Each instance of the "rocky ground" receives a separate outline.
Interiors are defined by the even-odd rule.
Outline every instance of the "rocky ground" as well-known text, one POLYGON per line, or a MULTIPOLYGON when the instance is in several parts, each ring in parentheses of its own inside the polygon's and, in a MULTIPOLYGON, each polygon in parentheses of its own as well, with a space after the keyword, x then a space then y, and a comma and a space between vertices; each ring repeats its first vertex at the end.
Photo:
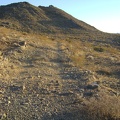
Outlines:
MULTIPOLYGON (((10 34, 8 30, 5 35, 1 34, 0 37, 1 37, 0 66, 0 119, 13 120, 77 120, 84 119, 83 113, 80 110, 86 106, 90 99, 94 99, 95 100, 100 99, 104 95, 112 96, 119 99, 120 85, 120 73, 119 69, 120 65, 120 55, 118 51, 113 57, 109 56, 110 59, 106 59, 109 58, 102 55, 98 57, 98 53, 91 53, 91 51, 84 46, 80 46, 83 48, 79 55, 80 58, 81 53, 86 54, 86 59, 88 62, 80 66, 76 64, 72 57, 74 53, 73 48, 68 45, 71 41, 65 41, 58 39, 56 40, 52 38, 45 36, 35 36, 25 34, 11 33, 10 34), (104 65, 107 61, 107 66, 110 60, 116 64, 111 67, 118 71, 112 76, 109 71, 106 72, 100 69, 98 64, 102 61, 101 65, 106 66, 104 65), (95 68, 91 66, 93 62, 96 63, 95 68)), ((120 111, 120 109, 117 110, 120 111)))

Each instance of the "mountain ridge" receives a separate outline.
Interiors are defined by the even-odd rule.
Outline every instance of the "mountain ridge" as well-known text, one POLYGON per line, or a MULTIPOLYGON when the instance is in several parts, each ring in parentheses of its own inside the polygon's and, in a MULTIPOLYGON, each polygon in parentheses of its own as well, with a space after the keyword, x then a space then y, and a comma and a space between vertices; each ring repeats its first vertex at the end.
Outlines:
MULTIPOLYGON (((30 22, 37 26, 39 26, 41 29, 48 30, 48 28, 52 30, 54 32, 56 32, 57 31, 53 29, 58 29, 56 30, 63 28, 68 29, 66 28, 79 29, 88 30, 97 31, 97 29, 87 24, 82 21, 76 19, 67 13, 62 10, 57 8, 53 6, 51 7, 50 5, 49 7, 39 6, 37 7, 30 4, 26 2, 21 2, 17 3, 13 3, 5 6, 0 6, 0 19, 5 19, 9 21, 14 21, 14 20, 19 22, 18 24, 26 29, 26 31, 30 31, 27 29, 31 29, 29 26, 31 26, 33 28, 29 23, 30 22), (28 26, 25 25, 28 24, 30 25, 28 26), (34 23, 35 22, 37 23, 34 23)), ((36 26, 36 32, 38 28, 36 26)), ((38 31, 42 32, 40 31, 43 31, 39 29, 38 31)))
POLYGON ((70 15, 64 11, 52 5, 48 6, 49 7, 39 6, 37 7, 27 2, 20 2, 16 3, 13 3, 8 5, 2 6, 0 6, 0 26, 16 30, 18 31, 31 33, 38 34, 45 34, 49 35, 50 34, 55 35, 56 34, 70 35, 76 37, 79 39, 87 41, 93 41, 102 42, 104 41, 108 43, 113 44, 113 43, 118 46, 120 43, 120 35, 118 34, 111 34, 103 32, 88 24, 83 21, 77 19, 70 15))

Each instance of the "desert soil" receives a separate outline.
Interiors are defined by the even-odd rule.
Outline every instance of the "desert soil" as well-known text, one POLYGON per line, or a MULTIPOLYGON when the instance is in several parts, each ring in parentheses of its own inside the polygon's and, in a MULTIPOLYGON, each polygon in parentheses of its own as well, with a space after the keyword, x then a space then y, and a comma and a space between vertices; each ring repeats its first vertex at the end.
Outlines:
POLYGON ((85 105, 87 101, 88 97, 92 96, 96 99, 99 97, 100 89, 101 88, 89 90, 88 91, 85 87, 90 77, 94 82, 97 79, 91 71, 79 68, 73 62, 70 57, 70 51, 61 41, 57 40, 50 40, 46 37, 46 41, 42 38, 20 37, 15 35, 7 38, 4 40, 10 39, 10 45, 8 42, 8 47, 3 50, 1 55, 0 62, 0 118, 10 120, 74 120, 80 118, 79 109, 85 105), (27 45, 19 47, 15 46, 15 42, 19 42, 20 41, 26 41, 27 45))

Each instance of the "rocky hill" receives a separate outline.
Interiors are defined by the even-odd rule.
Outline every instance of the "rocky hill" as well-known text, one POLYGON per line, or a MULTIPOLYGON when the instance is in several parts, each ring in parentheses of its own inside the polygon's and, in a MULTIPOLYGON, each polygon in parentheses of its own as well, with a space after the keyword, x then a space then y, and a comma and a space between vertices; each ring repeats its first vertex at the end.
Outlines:
POLYGON ((73 30, 70 29, 84 30, 97 31, 95 28, 83 22, 78 20, 61 10, 53 6, 45 7, 41 6, 37 7, 30 4, 26 2, 22 2, 18 3, 14 3, 9 5, 3 6, 0 7, 0 19, 7 21, 1 23, 2 26, 6 26, 10 28, 19 29, 27 31, 44 32, 53 32, 51 33, 58 32, 62 31, 61 32, 65 31, 69 32, 73 30), (16 24, 14 23, 15 21, 16 23, 16 24))
POLYGON ((104 33, 89 25, 72 17, 72 16, 53 6, 45 7, 42 6, 36 7, 25 2, 22 2, 0 7, 0 78, 0 119, 3 120, 105 120, 120 120, 120 48, 119 44, 120 38, 119 34, 110 34, 104 33))
POLYGON ((83 40, 87 40, 87 41, 91 40, 93 41, 94 40, 99 42, 102 41, 108 42, 113 44, 119 45, 120 43, 120 39, 119 41, 120 35, 116 34, 110 34, 104 33, 98 30, 94 27, 84 22, 79 20, 68 14, 62 10, 55 7, 51 5, 48 7, 39 6, 37 7, 30 4, 26 2, 18 2, 20 3, 15 3, 4 6, 0 6, 0 26, 6 27, 14 30, 38 34, 45 33, 48 35, 49 34, 54 34, 52 35, 59 34, 65 34, 74 36, 78 39, 80 38, 83 40))

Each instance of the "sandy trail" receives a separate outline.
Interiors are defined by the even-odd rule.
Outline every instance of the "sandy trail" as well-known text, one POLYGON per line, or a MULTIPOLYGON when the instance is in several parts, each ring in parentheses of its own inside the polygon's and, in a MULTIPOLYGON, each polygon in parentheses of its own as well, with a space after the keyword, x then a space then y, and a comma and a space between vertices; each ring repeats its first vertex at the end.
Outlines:
POLYGON ((77 110, 80 105, 81 107, 81 104, 83 100, 82 95, 80 91, 81 87, 80 83, 85 84, 85 82, 80 82, 82 74, 83 73, 78 70, 78 68, 74 66, 72 62, 66 53, 66 49, 62 49, 62 44, 59 42, 54 42, 54 44, 50 45, 46 45, 46 47, 43 47, 40 43, 37 45, 28 45, 25 50, 24 50, 20 53, 19 53, 15 51, 9 55, 9 58, 10 62, 6 62, 6 67, 8 67, 4 69, 4 74, 7 70, 7 77, 6 74, 5 74, 0 78, 2 79, 1 84, 1 97, 0 104, 1 114, 1 118, 4 117, 8 119, 15 120, 23 120, 32 119, 37 120, 56 119, 56 120, 60 119, 64 119, 75 118, 76 115, 78 111, 77 110), (9 67, 12 66, 11 68, 9 67), (7 82, 4 81, 6 80, 7 82))

